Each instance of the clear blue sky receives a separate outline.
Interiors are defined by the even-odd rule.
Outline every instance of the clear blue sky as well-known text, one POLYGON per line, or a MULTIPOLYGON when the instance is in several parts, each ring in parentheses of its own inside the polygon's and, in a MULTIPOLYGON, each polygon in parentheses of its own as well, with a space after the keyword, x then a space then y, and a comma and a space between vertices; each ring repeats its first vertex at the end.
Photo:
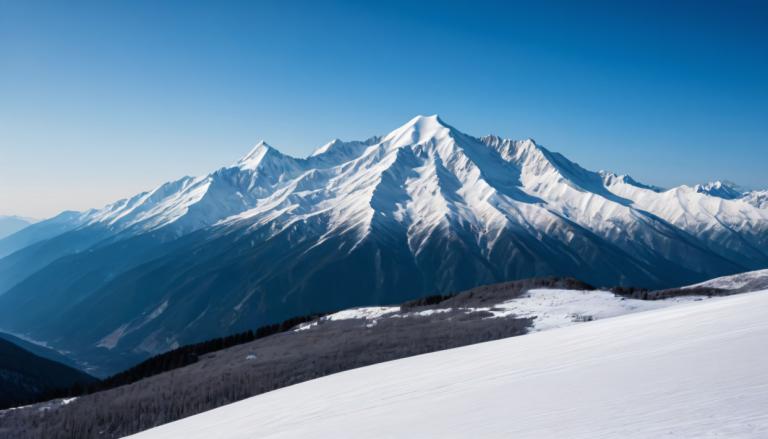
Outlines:
POLYGON ((589 168, 629 173, 641 181, 666 186, 727 178, 752 187, 768 188, 768 1, 703 2, 695 1, 518 2, 280 2, 104 1, 84 2, 0 0, 0 213, 43 217, 61 210, 92 208, 184 175, 199 175, 236 160, 261 138, 293 155, 304 155, 334 137, 350 140, 388 132, 417 114, 437 114, 467 134, 530 137, 589 168))

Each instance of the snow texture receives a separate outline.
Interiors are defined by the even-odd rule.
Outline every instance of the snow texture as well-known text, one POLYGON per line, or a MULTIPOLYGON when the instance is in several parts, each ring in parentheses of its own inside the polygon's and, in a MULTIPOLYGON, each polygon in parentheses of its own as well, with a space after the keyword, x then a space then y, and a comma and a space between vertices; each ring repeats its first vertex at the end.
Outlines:
POLYGON ((764 311, 768 305, 768 290, 692 303, 408 358, 353 370, 284 388, 137 434, 135 439, 197 438, 414 437, 648 438, 653 437, 688 438, 763 438, 768 436, 768 375, 764 373, 768 355, 764 347, 768 332, 764 311))
POLYGON ((652 301, 624 298, 608 291, 596 290, 589 291, 566 289, 532 289, 519 297, 486 307, 452 308, 440 308, 406 312, 402 312, 400 307, 363 307, 344 310, 298 326, 294 331, 303 331, 317 327, 319 323, 325 320, 342 320, 363 319, 374 325, 380 318, 397 318, 424 317, 439 313, 459 312, 472 313, 482 311, 492 314, 487 318, 501 318, 511 316, 534 319, 533 332, 567 326, 578 323, 613 317, 636 312, 664 308, 675 304, 708 299, 703 296, 684 296, 652 301))
POLYGON ((685 288, 695 288, 699 287, 720 289, 734 291, 738 291, 755 283, 762 282, 768 284, 768 269, 742 273, 734 275, 720 277, 696 284, 684 287, 685 288))
POLYGON ((575 323, 597 320, 637 312, 663 308, 679 303, 703 300, 701 296, 688 296, 652 301, 622 298, 610 292, 597 290, 591 291, 547 289, 535 289, 529 291, 523 296, 492 307, 488 310, 498 317, 513 315, 520 317, 534 317, 534 330, 538 331, 568 326, 575 323))

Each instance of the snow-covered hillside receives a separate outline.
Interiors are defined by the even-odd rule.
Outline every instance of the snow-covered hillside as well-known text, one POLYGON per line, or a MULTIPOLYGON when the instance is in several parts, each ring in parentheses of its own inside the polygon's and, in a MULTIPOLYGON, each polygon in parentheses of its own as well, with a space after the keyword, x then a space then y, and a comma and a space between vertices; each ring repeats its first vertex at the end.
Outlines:
POLYGON ((689 286, 682 288, 712 288, 726 290, 733 293, 755 291, 759 289, 763 289, 768 288, 768 269, 764 269, 716 278, 689 286))
POLYGON ((768 435, 768 378, 764 373, 768 358, 764 346, 768 331, 764 311, 768 306, 768 290, 692 303, 394 361, 336 374, 261 395, 132 436, 138 439, 183 438, 430 437, 642 438, 657 437, 684 438, 762 438, 768 435))
POLYGON ((525 292, 520 296, 494 303, 488 303, 483 306, 466 306, 450 307, 437 305, 412 311, 403 309, 399 306, 381 307, 363 307, 344 310, 298 326, 294 331, 308 331, 327 321, 350 320, 364 320, 368 327, 373 327, 383 319, 406 319, 412 317, 420 317, 443 313, 448 314, 464 313, 466 315, 480 312, 488 314, 487 318, 496 318, 513 317, 534 319, 530 331, 541 331, 638 312, 659 309, 679 304, 710 299, 711 297, 695 295, 675 297, 659 300, 644 300, 624 298, 609 291, 541 288, 535 288, 525 292))

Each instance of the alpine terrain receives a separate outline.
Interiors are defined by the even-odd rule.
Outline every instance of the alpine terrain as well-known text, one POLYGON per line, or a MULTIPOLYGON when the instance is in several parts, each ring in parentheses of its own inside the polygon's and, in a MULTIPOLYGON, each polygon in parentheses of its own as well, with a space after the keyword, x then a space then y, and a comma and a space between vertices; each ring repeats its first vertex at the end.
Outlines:
MULTIPOLYGON (((91 386, 70 389, 39 399, 38 403, 0 412, 0 437, 17 439, 118 438, 185 418, 254 396, 348 370, 422 354, 469 345, 582 325, 626 315, 715 300, 725 296, 765 289, 768 285, 768 269, 714 279, 705 284, 655 291, 627 288, 600 290, 574 279, 543 278, 515 281, 478 287, 453 295, 430 296, 395 305, 353 308, 321 316, 305 316, 245 333, 184 346, 148 359, 131 368, 91 386)), ((649 332, 659 337, 671 327, 651 319, 647 327, 636 328, 626 342, 641 344, 649 332)), ((544 345, 543 351, 568 352, 580 342, 569 341, 544 345)), ((269 431, 261 423, 241 430, 262 437, 269 431)), ((497 367, 508 361, 504 349, 498 349, 497 367)), ((222 431, 213 435, 224 435, 233 427, 227 426, 222 431)), ((594 351, 598 362, 604 360, 600 351, 594 351)), ((469 354, 463 361, 474 364, 469 354)), ((717 364, 719 368, 728 369, 728 364, 717 364)), ((762 350, 754 352, 758 360, 762 350)), ((692 375, 704 369, 697 367, 692 375)))
POLYGON ((531 141, 466 135, 434 116, 418 116, 386 135, 362 141, 331 141, 306 158, 290 158, 262 141, 237 163, 200 177, 185 177, 94 211, 64 213, 28 227, 0 241, 0 330, 43 342, 90 364, 92 374, 106 375, 149 356, 186 343, 244 330, 296 316, 357 306, 400 302, 429 294, 452 292, 495 282, 549 275, 570 276, 594 285, 621 285, 660 289, 689 284, 724 275, 768 267, 768 210, 764 192, 739 190, 725 183, 663 189, 638 182, 627 176, 590 171, 531 141))
POLYGON ((34 223, 36 220, 15 216, 6 216, 0 215, 0 239, 10 235, 17 232, 34 223))
POLYGON ((339 436, 381 438, 395 437, 574 438, 701 438, 705 437, 764 438, 768 433, 768 380, 764 374, 765 356, 763 347, 768 331, 764 310, 768 305, 768 290, 617 317, 556 330, 499 340, 373 365, 290 386, 130 436, 138 439, 195 438, 294 438, 339 436))
POLYGON ((78 370, 63 364, 36 355, 11 342, 4 338, 0 338, 0 409, 18 406, 32 401, 53 391, 78 385, 83 386, 95 383, 96 379, 78 370))

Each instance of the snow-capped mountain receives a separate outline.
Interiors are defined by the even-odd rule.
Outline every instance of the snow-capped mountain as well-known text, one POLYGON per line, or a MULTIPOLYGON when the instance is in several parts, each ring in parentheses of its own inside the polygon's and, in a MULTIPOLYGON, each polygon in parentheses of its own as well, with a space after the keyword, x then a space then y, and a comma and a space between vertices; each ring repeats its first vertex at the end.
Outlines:
POLYGON ((756 207, 762 209, 768 209, 768 190, 760 190, 758 191, 750 191, 744 195, 743 200, 756 207))
POLYGON ((695 185, 694 188, 697 192, 722 198, 727 199, 735 199, 743 197, 747 191, 747 190, 730 181, 721 181, 716 181, 703 184, 695 185))
POLYGON ((379 223, 393 223, 406 230, 409 250, 417 255, 424 238, 437 231, 469 231, 478 251, 488 254, 504 230, 519 228, 542 231, 565 219, 601 236, 624 234, 616 225, 621 219, 646 221, 655 216, 695 236, 705 233, 749 232, 755 225, 765 227, 766 212, 739 204, 719 201, 741 198, 746 194, 734 184, 719 181, 690 188, 684 186, 667 191, 638 183, 630 177, 604 173, 592 173, 536 144, 533 140, 513 141, 491 136, 479 138, 468 136, 443 123, 437 116, 419 117, 385 136, 360 142, 331 141, 305 159, 290 158, 262 141, 236 164, 199 178, 186 177, 148 192, 84 214, 81 221, 86 224, 104 224, 115 230, 132 230, 136 233, 172 226, 180 234, 213 225, 257 227, 267 223, 288 224, 320 216, 327 224, 326 236, 353 230, 363 239, 379 223))
POLYGON ((63 223, 42 222, 0 242, 0 289, 0 320, 7 329, 53 343, 71 351, 113 357, 115 352, 142 357, 181 343, 310 312, 401 301, 425 294, 462 290, 477 285, 542 275, 572 276, 597 285, 629 285, 659 288, 677 286, 723 275, 768 267, 768 208, 745 197, 730 199, 710 188, 683 186, 666 190, 607 172, 592 172, 530 140, 507 140, 496 136, 476 137, 462 133, 435 116, 419 116, 388 134, 357 142, 331 141, 306 158, 290 158, 262 141, 238 162, 200 177, 186 177, 100 209, 69 215, 63 223), (96 315, 84 322, 81 315, 96 315))
POLYGON ((180 235, 209 226, 258 226, 273 221, 283 225, 320 216, 328 226, 323 235, 328 236, 352 229, 363 239, 377 222, 394 223, 407 231, 409 249, 416 255, 424 238, 437 230, 463 230, 471 233, 480 253, 488 253, 504 229, 546 230, 561 220, 569 220, 600 236, 623 234, 615 222, 633 219, 644 221, 653 215, 695 236, 708 229, 715 234, 732 225, 735 232, 748 231, 754 224, 765 227, 766 211, 720 201, 740 198, 747 194, 731 183, 718 181, 691 188, 684 186, 667 191, 635 181, 630 177, 604 172, 592 173, 536 144, 533 140, 513 141, 491 136, 476 138, 461 133, 434 116, 419 116, 387 135, 360 142, 333 140, 303 160, 285 155, 262 141, 237 163, 199 178, 186 177, 99 209, 85 212, 76 219, 77 225, 103 225, 112 230, 139 234, 171 226, 180 235))
POLYGON ((725 199, 732 200, 740 199, 758 208, 763 209, 768 207, 768 190, 749 190, 732 182, 726 181, 716 181, 693 186, 697 192, 725 199))

